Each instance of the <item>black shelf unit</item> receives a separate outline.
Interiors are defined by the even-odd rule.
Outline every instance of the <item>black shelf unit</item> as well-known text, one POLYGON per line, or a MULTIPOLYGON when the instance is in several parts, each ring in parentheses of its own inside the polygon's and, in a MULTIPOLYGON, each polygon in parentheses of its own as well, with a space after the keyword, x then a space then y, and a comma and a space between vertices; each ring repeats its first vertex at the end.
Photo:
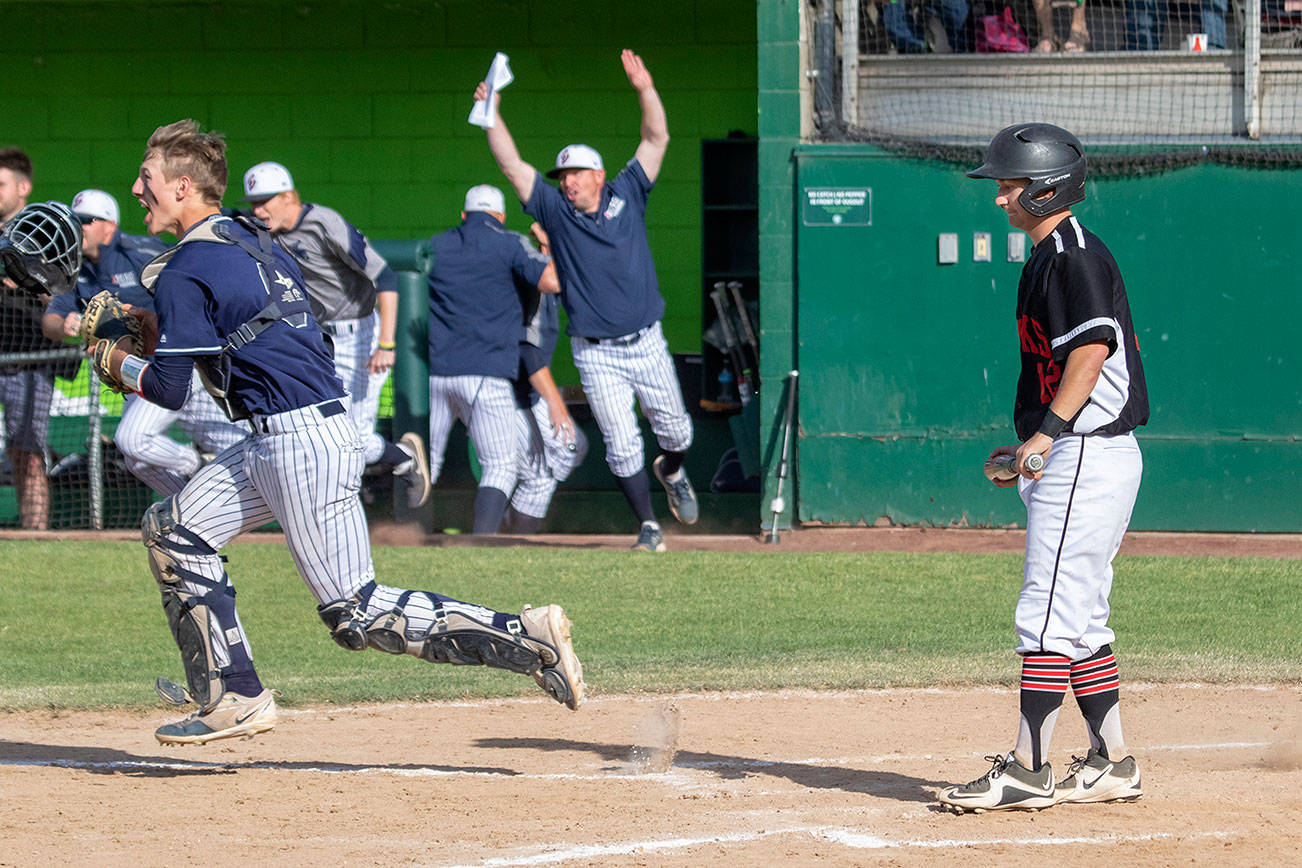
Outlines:
MULTIPOLYGON (((702 237, 702 332, 715 324, 717 313, 710 296, 716 282, 741 282, 741 293, 748 306, 753 326, 758 336, 759 260, 758 205, 758 139, 749 136, 732 135, 721 139, 703 139, 701 143, 702 237)), ((728 364, 725 354, 709 343, 702 341, 701 395, 709 399, 717 398, 719 373, 728 364)), ((731 293, 725 292, 732 309, 731 293)))

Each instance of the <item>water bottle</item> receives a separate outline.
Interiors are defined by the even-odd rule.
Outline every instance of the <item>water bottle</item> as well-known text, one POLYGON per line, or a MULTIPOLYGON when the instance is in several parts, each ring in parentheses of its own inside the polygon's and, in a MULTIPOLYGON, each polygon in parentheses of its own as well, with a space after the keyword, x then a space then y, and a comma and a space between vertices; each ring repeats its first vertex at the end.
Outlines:
POLYGON ((731 371, 725 368, 718 374, 718 387, 717 398, 718 402, 726 404, 739 404, 739 399, 735 387, 735 378, 731 371))

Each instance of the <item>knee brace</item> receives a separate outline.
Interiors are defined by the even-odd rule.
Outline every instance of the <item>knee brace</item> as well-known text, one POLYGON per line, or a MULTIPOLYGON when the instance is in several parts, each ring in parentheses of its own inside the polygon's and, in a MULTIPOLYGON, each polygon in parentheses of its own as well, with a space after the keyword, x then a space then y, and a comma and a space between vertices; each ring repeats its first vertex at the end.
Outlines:
POLYGON ((173 636, 179 648, 191 696, 202 709, 219 700, 224 690, 224 681, 215 656, 210 632, 214 605, 233 608, 234 591, 225 581, 215 582, 181 565, 181 558, 186 555, 216 555, 215 550, 180 524, 175 511, 174 498, 170 496, 149 506, 142 521, 142 538, 147 550, 152 572, 160 589, 163 607, 173 636), (207 587, 208 591, 201 596, 183 586, 183 579, 207 587))

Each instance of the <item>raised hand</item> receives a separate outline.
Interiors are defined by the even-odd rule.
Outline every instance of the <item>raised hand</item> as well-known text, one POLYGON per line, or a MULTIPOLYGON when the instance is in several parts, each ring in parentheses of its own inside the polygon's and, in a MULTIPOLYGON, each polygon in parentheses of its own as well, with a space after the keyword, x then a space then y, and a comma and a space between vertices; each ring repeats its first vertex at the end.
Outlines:
POLYGON ((630 49, 625 49, 620 56, 627 76, 632 86, 636 91, 641 92, 654 87, 653 80, 642 59, 630 49))

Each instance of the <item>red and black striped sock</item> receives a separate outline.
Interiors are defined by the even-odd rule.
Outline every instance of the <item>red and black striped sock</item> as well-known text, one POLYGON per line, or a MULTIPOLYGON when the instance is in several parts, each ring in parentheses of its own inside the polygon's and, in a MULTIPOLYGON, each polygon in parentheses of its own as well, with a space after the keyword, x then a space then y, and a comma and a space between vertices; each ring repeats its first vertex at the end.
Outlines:
POLYGON ((1020 702, 1021 721, 1015 754, 1021 762, 1033 771, 1038 770, 1044 763, 1058 714, 1069 683, 1070 660, 1066 656, 1048 653, 1032 653, 1023 656, 1022 663, 1020 702))
POLYGON ((1125 751, 1121 728, 1119 708, 1119 679, 1115 657, 1109 645, 1106 645, 1090 657, 1072 664, 1070 670, 1071 687, 1089 730, 1091 746, 1097 748, 1105 758, 1118 760, 1124 757, 1125 751))

